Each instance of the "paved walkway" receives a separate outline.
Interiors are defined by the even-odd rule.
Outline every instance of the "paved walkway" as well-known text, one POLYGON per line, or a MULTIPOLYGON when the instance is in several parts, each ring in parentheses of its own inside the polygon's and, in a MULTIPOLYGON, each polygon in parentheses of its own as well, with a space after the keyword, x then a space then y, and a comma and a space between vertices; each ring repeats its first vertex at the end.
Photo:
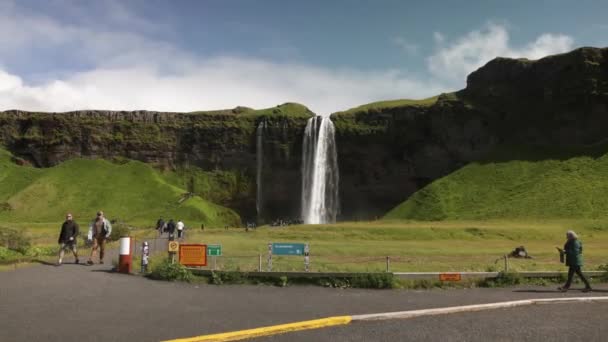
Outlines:
MULTIPOLYGON (((362 314, 503 301, 530 298, 608 295, 608 286, 598 287, 600 291, 587 294, 576 291, 563 294, 548 288, 437 290, 426 291, 335 289, 307 286, 296 286, 284 288, 265 286, 215 286, 152 281, 141 277, 110 273, 111 264, 90 266, 65 264, 59 267, 41 265, 0 273, 0 341, 152 341, 243 329, 346 314, 362 314)), ((310 332, 318 340, 329 340, 333 330, 310 332)), ((396 322, 388 325, 392 330, 411 323, 396 322)), ((599 317, 605 317, 605 306, 600 313, 599 317)), ((434 323, 430 317, 428 323, 432 327, 434 323)), ((353 329, 367 329, 362 325, 353 329)))

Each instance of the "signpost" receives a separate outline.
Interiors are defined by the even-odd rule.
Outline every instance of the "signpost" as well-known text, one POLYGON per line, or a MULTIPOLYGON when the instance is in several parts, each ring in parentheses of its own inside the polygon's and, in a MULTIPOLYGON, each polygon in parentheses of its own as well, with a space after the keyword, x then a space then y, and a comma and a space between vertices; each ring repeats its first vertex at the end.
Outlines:
POLYGON ((309 270, 309 245, 301 243, 268 243, 268 250, 269 251, 268 258, 268 272, 272 271, 272 255, 291 256, 304 256, 305 271, 308 272, 309 270))
POLYGON ((304 255, 305 249, 305 244, 299 243, 272 243, 272 255, 304 255))
POLYGON ((207 245, 201 244, 183 244, 179 246, 179 260, 180 264, 187 266, 207 266, 207 245))
POLYGON ((213 244, 215 245, 207 245, 207 256, 211 256, 213 259, 213 270, 217 270, 217 258, 218 256, 222 256, 222 246, 218 244, 213 244))
POLYGON ((179 242, 175 241, 169 241, 168 245, 168 249, 169 257, 171 258, 171 262, 172 264, 175 263, 175 255, 179 250, 179 242))
POLYGON ((217 244, 215 245, 207 245, 207 255, 210 256, 222 256, 222 245, 217 244))

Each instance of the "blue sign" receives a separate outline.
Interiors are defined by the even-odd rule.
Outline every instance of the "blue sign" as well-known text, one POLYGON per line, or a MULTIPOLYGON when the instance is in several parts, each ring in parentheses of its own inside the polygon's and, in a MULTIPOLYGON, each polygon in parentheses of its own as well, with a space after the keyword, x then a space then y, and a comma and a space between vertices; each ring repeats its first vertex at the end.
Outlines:
POLYGON ((272 243, 272 254, 275 255, 304 255, 308 250, 306 245, 301 243, 272 243))

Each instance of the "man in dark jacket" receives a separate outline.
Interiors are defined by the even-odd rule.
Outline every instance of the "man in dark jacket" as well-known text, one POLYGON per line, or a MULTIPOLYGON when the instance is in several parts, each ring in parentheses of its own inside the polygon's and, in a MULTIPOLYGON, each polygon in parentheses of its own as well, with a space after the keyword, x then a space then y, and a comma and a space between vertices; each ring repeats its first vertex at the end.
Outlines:
POLYGON ((170 219, 168 223, 167 224, 167 228, 169 235, 169 240, 172 241, 174 240, 174 235, 176 227, 176 225, 173 219, 170 219))
POLYGON ((574 273, 578 275, 585 284, 585 288, 582 292, 587 292, 591 290, 591 287, 588 281, 582 273, 581 268, 583 265, 583 259, 582 255, 583 249, 582 242, 578 238, 574 231, 571 230, 566 233, 567 239, 563 250, 558 248, 559 252, 566 255, 566 265, 569 266, 568 277, 567 281, 563 287, 557 288, 564 292, 568 291, 572 282, 574 273))
POLYGON ((162 236, 163 233, 166 225, 162 217, 160 217, 157 222, 156 227, 157 232, 158 230, 158 235, 161 236, 162 236))
POLYGON ((59 258, 57 264, 58 266, 61 265, 65 250, 70 250, 73 252, 75 259, 75 263, 78 264, 79 262, 77 251, 77 242, 76 240, 79 233, 79 228, 78 224, 74 221, 71 213, 67 213, 65 222, 62 225, 61 230, 58 241, 60 245, 59 258))

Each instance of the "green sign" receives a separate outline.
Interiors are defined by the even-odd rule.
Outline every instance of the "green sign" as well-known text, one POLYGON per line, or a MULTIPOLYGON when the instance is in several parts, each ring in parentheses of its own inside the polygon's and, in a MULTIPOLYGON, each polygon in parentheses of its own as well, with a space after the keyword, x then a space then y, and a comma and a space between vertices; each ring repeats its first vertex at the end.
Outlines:
POLYGON ((207 255, 210 256, 222 256, 222 246, 220 245, 207 245, 207 255))
POLYGON ((304 253, 308 251, 307 245, 300 243, 272 243, 272 255, 304 255, 304 253))

